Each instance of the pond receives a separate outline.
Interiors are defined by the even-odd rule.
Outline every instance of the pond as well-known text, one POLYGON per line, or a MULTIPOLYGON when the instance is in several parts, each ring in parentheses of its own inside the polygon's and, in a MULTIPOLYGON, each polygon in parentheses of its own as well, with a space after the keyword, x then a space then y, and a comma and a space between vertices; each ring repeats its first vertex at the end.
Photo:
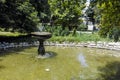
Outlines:
POLYGON ((56 56, 46 59, 40 59, 36 58, 37 54, 37 47, 32 47, 21 49, 15 49, 8 51, 4 53, 1 53, 0 58, 0 80, 119 80, 120 71, 119 66, 120 68, 120 56, 119 52, 115 51, 98 49, 91 48, 75 47, 61 47, 49 46, 45 46, 46 51, 49 52, 54 52, 52 53, 56 56))

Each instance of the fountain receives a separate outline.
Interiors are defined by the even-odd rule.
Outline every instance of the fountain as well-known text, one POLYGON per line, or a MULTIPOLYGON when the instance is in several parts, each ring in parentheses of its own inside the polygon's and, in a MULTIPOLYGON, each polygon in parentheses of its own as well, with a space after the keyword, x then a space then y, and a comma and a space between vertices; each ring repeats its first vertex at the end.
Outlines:
POLYGON ((44 42, 45 40, 51 38, 52 36, 52 34, 48 32, 32 32, 31 35, 36 38, 38 39, 39 43, 38 51, 38 55, 39 57, 37 58, 44 57, 44 59, 47 55, 47 57, 51 55, 47 53, 45 53, 44 42))

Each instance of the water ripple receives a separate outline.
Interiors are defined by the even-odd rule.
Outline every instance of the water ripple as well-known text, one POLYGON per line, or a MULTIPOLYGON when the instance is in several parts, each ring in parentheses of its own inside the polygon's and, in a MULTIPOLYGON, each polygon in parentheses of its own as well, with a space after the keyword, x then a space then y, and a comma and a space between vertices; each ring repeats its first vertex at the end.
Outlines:
POLYGON ((88 63, 87 65, 86 60, 83 54, 81 52, 78 56, 78 60, 81 64, 83 67, 88 67, 88 63))

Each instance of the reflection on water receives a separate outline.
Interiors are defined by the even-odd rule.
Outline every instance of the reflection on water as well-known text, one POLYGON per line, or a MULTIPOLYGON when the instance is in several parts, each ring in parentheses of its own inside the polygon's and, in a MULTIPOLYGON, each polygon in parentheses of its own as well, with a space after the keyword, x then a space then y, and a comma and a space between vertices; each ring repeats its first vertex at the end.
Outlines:
POLYGON ((84 67, 88 67, 88 64, 87 64, 84 56, 81 52, 78 56, 78 59, 82 66, 84 67))

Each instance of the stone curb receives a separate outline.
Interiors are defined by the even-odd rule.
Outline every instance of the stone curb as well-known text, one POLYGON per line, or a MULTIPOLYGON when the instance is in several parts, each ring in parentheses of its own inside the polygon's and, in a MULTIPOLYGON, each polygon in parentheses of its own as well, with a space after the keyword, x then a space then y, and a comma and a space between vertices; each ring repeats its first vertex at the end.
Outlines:
MULTIPOLYGON (((115 50, 120 51, 120 42, 100 42, 102 41, 96 42, 92 42, 94 41, 88 42, 77 42, 79 43, 71 42, 61 42, 63 43, 55 42, 51 42, 45 41, 44 44, 46 46, 54 46, 69 47, 82 47, 97 48, 102 49, 115 50)), ((24 47, 37 46, 39 45, 39 42, 37 41, 32 42, 30 43, 31 42, 27 42, 13 43, 9 43, 5 42, 1 43, 0 41, 0 50, 6 50, 10 48, 24 47)))
POLYGON ((44 44, 44 45, 49 46, 56 46, 69 47, 85 47, 94 48, 105 49, 112 50, 116 50, 120 51, 120 42, 99 42, 101 41, 97 42, 81 42, 77 43, 73 42, 61 42, 63 43, 55 42, 50 42, 46 41, 44 44))

